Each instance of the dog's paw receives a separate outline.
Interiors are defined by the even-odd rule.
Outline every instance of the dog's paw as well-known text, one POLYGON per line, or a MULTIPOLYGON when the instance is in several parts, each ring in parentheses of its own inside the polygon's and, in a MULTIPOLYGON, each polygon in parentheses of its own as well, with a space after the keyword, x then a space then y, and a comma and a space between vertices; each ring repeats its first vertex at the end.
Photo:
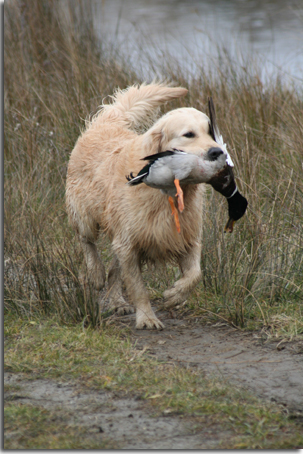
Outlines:
POLYGON ((115 312, 119 315, 125 315, 134 313, 135 309, 132 305, 128 304, 124 299, 123 296, 120 296, 116 299, 110 299, 108 309, 115 312))
POLYGON ((164 324, 156 317, 152 310, 148 312, 137 309, 136 318, 136 329, 154 329, 161 330, 164 328, 164 324))
POLYGON ((177 288, 172 287, 172 288, 165 291, 163 295, 164 297, 164 301, 162 307, 165 309, 169 309, 179 304, 183 304, 186 299, 186 295, 176 289, 177 288))

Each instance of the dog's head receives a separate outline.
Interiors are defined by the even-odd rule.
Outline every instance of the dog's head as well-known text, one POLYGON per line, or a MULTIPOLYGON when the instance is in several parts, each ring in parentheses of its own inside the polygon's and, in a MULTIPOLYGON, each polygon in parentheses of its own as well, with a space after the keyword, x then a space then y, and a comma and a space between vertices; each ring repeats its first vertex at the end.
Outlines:
POLYGON ((239 192, 236 185, 232 169, 226 160, 227 156, 221 148, 223 145, 218 144, 214 139, 214 128, 216 128, 216 123, 214 111, 210 113, 212 121, 203 113, 193 108, 180 108, 169 112, 157 121, 152 128, 144 134, 143 143, 143 157, 161 152, 167 150, 181 150, 188 153, 194 154, 205 160, 204 172, 206 177, 205 182, 211 184, 215 190, 219 192, 228 199, 230 218, 226 227, 227 231, 232 232, 234 222, 244 215, 247 207, 247 201, 239 192))
POLYGON ((171 111, 162 117, 144 134, 143 147, 143 152, 145 156, 167 150, 179 149, 189 153, 195 154, 203 158, 208 161, 215 161, 218 159, 222 160, 222 167, 225 163, 225 159, 220 152, 220 146, 214 140, 211 134, 210 123, 208 116, 194 108, 180 108, 171 111))

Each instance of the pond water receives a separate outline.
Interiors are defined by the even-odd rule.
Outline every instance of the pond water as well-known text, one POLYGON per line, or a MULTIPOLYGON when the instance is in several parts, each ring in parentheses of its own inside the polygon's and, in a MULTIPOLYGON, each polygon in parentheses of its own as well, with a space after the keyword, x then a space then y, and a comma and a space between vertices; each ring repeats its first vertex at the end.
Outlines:
POLYGON ((169 53, 177 60, 179 65, 188 71, 188 75, 193 74, 202 63, 208 65, 218 57, 218 48, 225 48, 236 63, 243 65, 254 60, 262 70, 262 78, 278 72, 284 79, 303 83, 303 1, 289 0, 142 0, 90 0, 94 14, 94 26, 99 36, 117 44, 124 51, 136 68, 144 70, 148 67, 148 57, 157 57, 158 61, 169 53))

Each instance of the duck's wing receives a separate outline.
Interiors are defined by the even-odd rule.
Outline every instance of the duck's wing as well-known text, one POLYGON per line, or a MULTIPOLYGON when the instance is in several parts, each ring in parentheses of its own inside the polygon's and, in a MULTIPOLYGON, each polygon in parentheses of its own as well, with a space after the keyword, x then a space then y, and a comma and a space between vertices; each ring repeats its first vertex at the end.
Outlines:
POLYGON ((152 163, 159 159, 166 157, 175 155, 180 154, 184 154, 184 155, 188 154, 184 152, 184 151, 176 149, 172 149, 174 150, 168 150, 144 157, 142 160, 146 160, 152 163))
POLYGON ((209 97, 208 102, 210 121, 210 132, 214 140, 219 144, 226 155, 227 156, 226 161, 229 166, 232 167, 234 166, 233 162, 227 150, 226 145, 223 140, 223 138, 219 130, 216 119, 215 109, 212 97, 209 97))
POLYGON ((170 158, 180 156, 189 155, 181 150, 174 149, 172 150, 168 150, 144 157, 142 160, 149 161, 147 165, 142 168, 136 177, 131 173, 129 176, 126 176, 129 185, 136 185, 144 182, 149 185, 153 187, 157 187, 161 188, 167 185, 167 180, 171 179, 172 171, 174 174, 174 167, 180 165, 180 163, 174 162, 174 158, 171 160, 170 158))
POLYGON ((131 171, 130 175, 126 176, 126 179, 129 181, 125 184, 132 185, 137 185, 144 182, 144 178, 148 176, 150 168, 150 167, 152 164, 153 163, 149 163, 141 169, 136 177, 135 177, 131 171))

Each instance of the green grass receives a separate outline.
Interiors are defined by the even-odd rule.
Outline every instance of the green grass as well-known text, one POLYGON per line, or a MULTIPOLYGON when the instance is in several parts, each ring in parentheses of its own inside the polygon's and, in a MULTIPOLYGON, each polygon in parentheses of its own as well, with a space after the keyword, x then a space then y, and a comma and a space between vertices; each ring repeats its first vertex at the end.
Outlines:
MULTIPOLYGON (((303 446, 302 427, 290 420, 278 405, 263 403, 242 390, 231 387, 225 382, 203 377, 201 373, 158 361, 148 355, 148 350, 143 353, 130 344, 127 330, 108 327, 102 330, 84 329, 82 324, 73 326, 63 326, 54 319, 50 320, 33 319, 26 321, 20 318, 7 317, 5 325, 5 369, 12 372, 25 374, 26 379, 44 378, 65 381, 73 380, 87 389, 106 389, 120 396, 136 396, 146 401, 147 409, 151 414, 177 414, 193 418, 197 428, 206 423, 217 424, 232 432, 232 437, 223 443, 225 448, 254 448, 271 449, 303 446)), ((46 439, 43 433, 43 425, 50 416, 48 412, 37 408, 8 401, 5 416, 5 426, 10 433, 16 426, 30 424, 22 446, 41 446, 39 438, 36 445, 33 440, 36 422, 39 426, 41 421, 41 441, 46 439)), ((55 440, 55 425, 50 427, 48 446, 60 446, 67 446, 64 439, 55 440)), ((79 448, 83 445, 77 445, 79 438, 71 436, 70 445, 79 448)), ((74 427, 67 430, 73 431, 74 427)))

